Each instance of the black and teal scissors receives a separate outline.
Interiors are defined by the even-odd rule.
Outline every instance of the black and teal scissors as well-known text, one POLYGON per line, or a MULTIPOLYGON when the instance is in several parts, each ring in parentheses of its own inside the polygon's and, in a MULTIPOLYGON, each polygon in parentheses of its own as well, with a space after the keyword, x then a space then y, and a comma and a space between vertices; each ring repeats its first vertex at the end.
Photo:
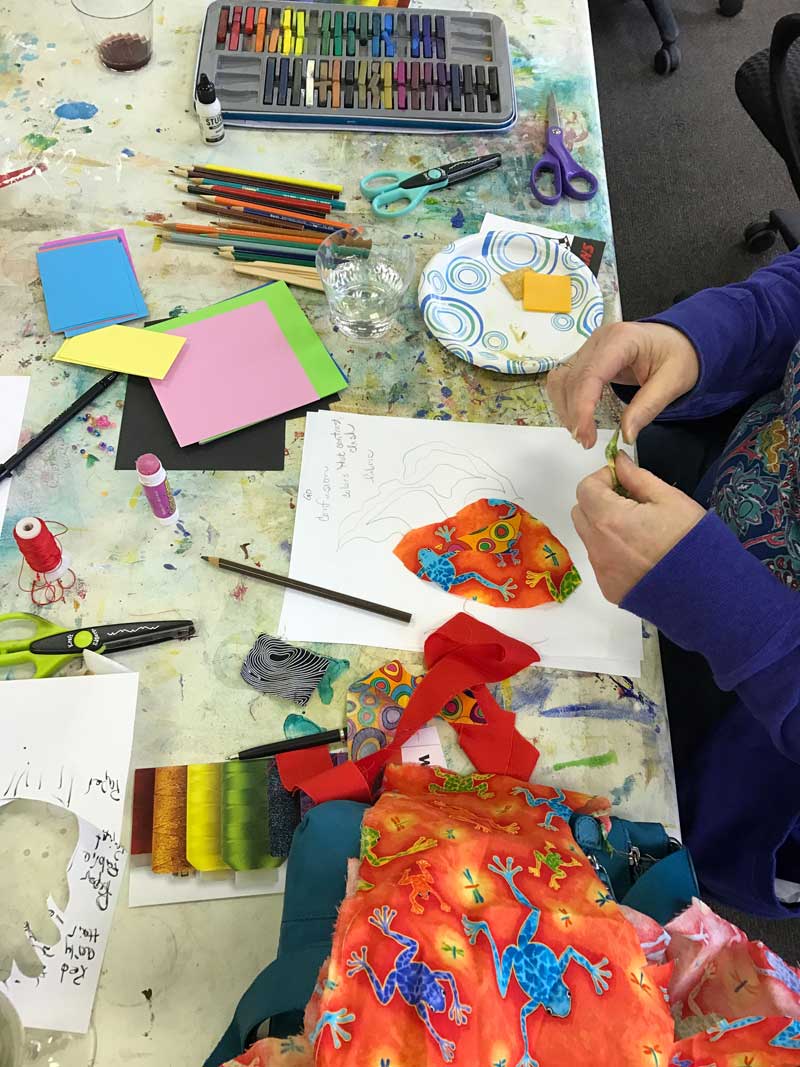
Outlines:
POLYGON ((175 639, 185 639, 195 636, 195 626, 191 620, 140 621, 80 628, 67 630, 39 616, 28 613, 0 613, 0 678, 6 668, 28 664, 33 664, 35 678, 49 677, 87 650, 102 653, 113 653, 175 639), (3 630, 19 624, 31 630, 25 637, 4 640, 3 630))

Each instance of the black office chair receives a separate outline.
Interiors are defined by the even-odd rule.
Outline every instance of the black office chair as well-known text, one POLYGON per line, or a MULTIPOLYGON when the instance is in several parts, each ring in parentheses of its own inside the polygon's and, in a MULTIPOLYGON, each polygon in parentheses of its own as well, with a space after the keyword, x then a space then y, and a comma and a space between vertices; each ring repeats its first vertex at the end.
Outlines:
MULTIPOLYGON (((679 34, 678 26, 672 10, 671 0, 643 0, 655 22, 662 41, 662 46, 654 57, 654 70, 660 75, 666 75, 674 72, 680 65, 682 57, 677 41, 679 34)), ((718 11, 726 17, 732 17, 740 13, 743 7, 743 0, 718 0, 718 11)))
MULTIPOLYGON (((796 192, 800 199, 800 43, 793 47, 800 36, 800 14, 790 14, 780 19, 774 28, 770 47, 752 56, 742 64, 736 74, 735 87, 738 99, 760 131, 784 160, 796 192)), ((749 252, 760 253, 770 248, 780 233, 790 251, 800 245, 800 207, 787 210, 777 209, 770 212, 768 220, 751 223, 744 232, 744 240, 749 252)))

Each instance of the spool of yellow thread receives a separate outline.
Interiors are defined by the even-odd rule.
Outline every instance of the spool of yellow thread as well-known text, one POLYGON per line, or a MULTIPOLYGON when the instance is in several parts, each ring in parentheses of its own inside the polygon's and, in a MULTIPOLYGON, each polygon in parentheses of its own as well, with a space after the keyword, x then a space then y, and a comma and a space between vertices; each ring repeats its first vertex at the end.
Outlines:
POLYGON ((196 870, 209 872, 230 869, 221 854, 221 825, 220 812, 221 790, 221 763, 187 766, 186 833, 186 858, 196 870))
POLYGON ((188 874, 193 870, 186 857, 186 814, 187 766, 157 767, 155 774, 153 805, 152 868, 154 873, 188 874))

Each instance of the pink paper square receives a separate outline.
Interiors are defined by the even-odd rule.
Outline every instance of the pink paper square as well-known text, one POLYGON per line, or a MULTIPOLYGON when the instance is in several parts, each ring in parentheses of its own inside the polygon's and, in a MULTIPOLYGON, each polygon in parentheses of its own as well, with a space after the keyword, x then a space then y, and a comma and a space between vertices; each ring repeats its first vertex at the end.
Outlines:
POLYGON ((164 332, 184 337, 187 341, 165 378, 150 382, 181 447, 231 432, 308 404, 319 397, 270 310, 265 304, 258 302, 164 332))

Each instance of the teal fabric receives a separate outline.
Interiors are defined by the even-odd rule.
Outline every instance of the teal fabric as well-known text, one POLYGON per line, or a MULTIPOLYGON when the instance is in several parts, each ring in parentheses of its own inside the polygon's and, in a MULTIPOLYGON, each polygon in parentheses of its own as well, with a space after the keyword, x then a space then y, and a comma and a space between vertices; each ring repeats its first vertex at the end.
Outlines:
POLYGON ((634 822, 612 817, 610 832, 604 837, 600 824, 593 816, 575 813, 570 820, 570 826, 576 841, 616 900, 651 917, 663 925, 687 907, 699 892, 695 871, 688 850, 670 839, 662 825, 658 823, 634 822), (635 849, 639 854, 639 864, 634 861, 635 849))
POLYGON ((229 1027, 205 1062, 205 1067, 216 1067, 242 1053, 254 1039, 256 1030, 267 1019, 300 1019, 313 990, 320 967, 330 952, 334 927, 339 906, 345 895, 347 859, 359 855, 361 821, 368 806, 350 801, 334 801, 312 808, 295 833, 288 860, 283 916, 276 959, 253 982, 241 998, 229 1027))

